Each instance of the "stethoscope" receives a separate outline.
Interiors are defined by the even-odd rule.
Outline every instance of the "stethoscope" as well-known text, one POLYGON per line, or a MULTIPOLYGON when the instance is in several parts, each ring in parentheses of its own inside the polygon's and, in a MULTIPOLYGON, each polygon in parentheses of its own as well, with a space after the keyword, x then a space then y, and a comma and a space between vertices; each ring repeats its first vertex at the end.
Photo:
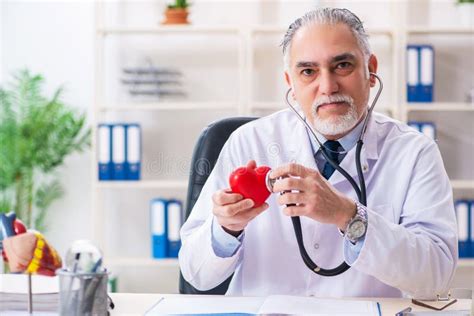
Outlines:
MULTIPOLYGON (((291 88, 287 91, 285 99, 286 103, 293 111, 310 132, 318 144, 320 149, 325 148, 321 152, 326 160, 349 181, 356 193, 359 201, 362 205, 367 206, 367 202, 366 187, 360 159, 361 151, 363 144, 363 140, 367 127, 368 121, 371 115, 373 109, 383 89, 383 83, 379 76, 374 73, 370 73, 370 75, 375 77, 379 83, 379 88, 375 97, 368 111, 363 123, 363 127, 357 142, 356 151, 356 163, 357 173, 359 180, 359 186, 355 181, 344 169, 327 154, 326 150, 332 151, 327 148, 321 143, 313 129, 304 118, 289 101, 289 95, 292 90, 291 88)), ((300 217, 298 216, 291 217, 293 225, 300 253, 304 262, 308 268, 317 274, 323 276, 335 276, 343 273, 349 269, 350 267, 345 261, 335 268, 331 269, 324 269, 315 264, 306 251, 303 241, 302 231, 300 217)))

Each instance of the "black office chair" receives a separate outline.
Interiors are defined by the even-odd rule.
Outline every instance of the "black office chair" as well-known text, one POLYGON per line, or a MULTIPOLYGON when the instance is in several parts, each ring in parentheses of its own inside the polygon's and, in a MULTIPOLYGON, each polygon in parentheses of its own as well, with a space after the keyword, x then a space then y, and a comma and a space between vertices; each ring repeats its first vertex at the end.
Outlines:
MULTIPOLYGON (((191 165, 191 171, 189 179, 187 196, 186 201, 185 219, 187 219, 199 196, 202 189, 216 162, 220 152, 223 146, 232 132, 242 125, 256 119, 255 117, 236 117, 223 119, 210 124, 203 131, 200 136, 194 149, 191 165)), ((180 294, 208 294, 223 295, 227 290, 232 276, 216 287, 210 290, 204 291, 198 290, 186 281, 180 272, 179 288, 180 294)))

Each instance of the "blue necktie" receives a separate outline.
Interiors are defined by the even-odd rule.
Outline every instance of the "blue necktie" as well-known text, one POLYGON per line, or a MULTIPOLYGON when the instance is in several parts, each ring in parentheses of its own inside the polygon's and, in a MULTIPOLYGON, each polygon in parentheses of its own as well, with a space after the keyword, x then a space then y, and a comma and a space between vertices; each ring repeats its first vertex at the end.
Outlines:
MULTIPOLYGON (((340 162, 340 157, 339 153, 342 149, 342 147, 338 141, 329 140, 324 143, 324 147, 321 148, 321 150, 324 150, 330 158, 336 162, 338 165, 340 162)), ((333 173, 334 173, 335 169, 330 163, 326 161, 326 162, 323 169, 322 174, 326 179, 329 179, 333 173)))

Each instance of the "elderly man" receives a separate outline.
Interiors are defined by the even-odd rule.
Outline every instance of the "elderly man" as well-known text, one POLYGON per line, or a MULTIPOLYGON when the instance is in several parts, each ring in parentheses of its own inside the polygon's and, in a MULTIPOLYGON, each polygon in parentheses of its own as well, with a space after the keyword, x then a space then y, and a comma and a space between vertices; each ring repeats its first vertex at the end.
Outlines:
POLYGON ((285 78, 292 91, 292 96, 324 145, 321 150, 313 136, 291 110, 284 110, 244 125, 230 136, 181 233, 183 244, 179 257, 181 270, 185 279, 198 289, 205 290, 215 287, 234 273, 227 295, 248 295, 290 294, 324 296, 366 296, 399 297, 405 294, 421 298, 430 298, 448 289, 457 261, 457 241, 455 215, 450 184, 437 146, 433 141, 401 123, 375 112, 369 119, 361 157, 362 167, 367 189, 367 206, 360 204, 352 187, 346 179, 327 162, 321 151, 325 150, 357 181, 355 146, 368 112, 369 89, 377 84, 371 73, 377 72, 377 57, 371 53, 367 35, 360 21, 350 10, 326 8, 309 12, 294 22, 289 28, 282 43, 285 63, 285 78), (249 166, 266 165, 272 168, 270 178, 276 179, 272 192, 286 192, 271 195, 266 204, 255 208, 252 201, 228 190, 228 177, 231 170, 245 164, 249 166), (334 277, 321 276, 308 269, 301 258, 290 218, 295 216, 301 217, 302 233, 308 255, 322 268, 334 268, 344 261, 352 268, 334 277))

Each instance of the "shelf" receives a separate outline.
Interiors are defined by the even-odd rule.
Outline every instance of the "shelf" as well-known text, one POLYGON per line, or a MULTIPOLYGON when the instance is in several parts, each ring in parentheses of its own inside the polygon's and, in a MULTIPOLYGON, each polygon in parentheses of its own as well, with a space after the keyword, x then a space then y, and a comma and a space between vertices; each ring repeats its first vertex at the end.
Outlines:
POLYGON ((141 180, 137 181, 95 181, 96 186, 101 189, 186 189, 187 187, 188 181, 182 180, 141 180))
POLYGON ((454 190, 455 189, 473 189, 474 191, 474 181, 472 180, 451 180, 451 184, 454 190))
POLYGON ((230 26, 220 26, 188 25, 171 25, 169 26, 161 26, 146 28, 134 28, 130 27, 118 28, 105 28, 97 30, 97 34, 104 36, 109 35, 132 34, 132 35, 147 34, 174 33, 217 33, 215 34, 222 33, 239 34, 241 28, 230 26))
MULTIPOLYGON (((171 25, 169 26, 145 27, 144 28, 130 27, 104 28, 97 30, 97 34, 104 36, 109 35, 132 34, 148 34, 171 33, 222 33, 239 34, 246 30, 249 30, 254 33, 280 33, 282 34, 286 32, 288 28, 287 26, 271 25, 259 25, 248 27, 233 26, 189 25, 171 25)), ((385 35, 392 36, 393 30, 389 28, 371 28, 367 30, 369 35, 385 35)))
MULTIPOLYGON (((154 259, 150 258, 134 257, 118 257, 114 258, 106 259, 105 261, 108 266, 124 266, 147 267, 179 267, 179 263, 177 258, 154 259)), ((474 268, 474 258, 460 258, 457 267, 460 268, 474 268)))
POLYGON ((474 268, 474 258, 460 258, 458 262, 458 268, 474 268))
POLYGON ((470 111, 474 111, 474 106, 468 103, 456 102, 436 102, 432 103, 408 103, 405 105, 407 112, 418 111, 470 111))
MULTIPOLYGON (((142 189, 146 188, 161 189, 186 189, 188 181, 182 180, 141 180, 139 181, 96 181, 95 183, 98 188, 107 189, 142 189)), ((474 189, 474 181, 470 180, 451 180, 451 184, 454 189, 474 189)))
POLYGON ((283 109, 287 106, 286 105, 283 101, 281 102, 252 102, 250 108, 253 110, 276 110, 283 109))
POLYGON ((124 105, 112 106, 103 106, 99 108, 101 112, 126 111, 150 111, 173 110, 227 110, 231 109, 235 110, 239 107, 236 103, 226 102, 157 102, 153 103, 141 103, 124 105))
POLYGON ((408 34, 437 34, 450 35, 454 34, 467 35, 474 35, 474 30, 473 28, 465 27, 411 27, 406 30, 408 34))
MULTIPOLYGON (((254 33, 280 33, 282 34, 286 32, 288 28, 287 26, 271 25, 257 25, 250 28, 250 30, 254 33)), ((392 29, 388 28, 368 28, 367 31, 369 35, 385 35, 392 36, 393 32, 392 29)))
MULTIPOLYGON (((252 110, 278 110, 285 109, 287 106, 284 101, 280 102, 252 102, 250 108, 252 110)), ((394 109, 392 106, 385 104, 377 104, 375 108, 375 111, 391 114, 392 114, 394 109)))
POLYGON ((138 257, 114 257, 104 260, 108 266, 124 266, 145 267, 179 267, 178 258, 170 258, 158 259, 138 257))

